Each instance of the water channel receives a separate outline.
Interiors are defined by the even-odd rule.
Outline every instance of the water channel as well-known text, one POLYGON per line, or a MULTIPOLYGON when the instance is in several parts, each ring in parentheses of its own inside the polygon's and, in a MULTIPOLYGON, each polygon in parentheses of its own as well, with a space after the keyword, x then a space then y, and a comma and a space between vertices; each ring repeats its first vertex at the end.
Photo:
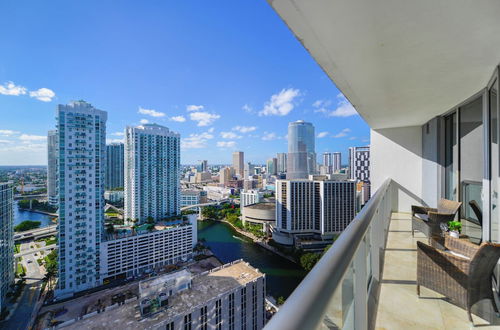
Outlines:
POLYGON ((275 254, 255 244, 249 239, 239 234, 235 231, 227 224, 208 220, 203 221, 198 221, 198 239, 204 238, 214 254, 224 263, 231 262, 238 259, 243 259, 248 262, 254 267, 266 274, 267 293, 271 295, 276 299, 281 296, 287 298, 298 285, 307 273, 298 265, 275 254))

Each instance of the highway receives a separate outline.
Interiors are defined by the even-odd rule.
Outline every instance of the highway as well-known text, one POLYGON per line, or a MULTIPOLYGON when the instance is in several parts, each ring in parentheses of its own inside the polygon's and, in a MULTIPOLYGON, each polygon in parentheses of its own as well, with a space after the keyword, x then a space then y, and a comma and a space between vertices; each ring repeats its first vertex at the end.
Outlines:
POLYGON ((14 255, 15 258, 24 256, 28 256, 33 254, 37 252, 51 250, 56 249, 59 247, 55 244, 53 244, 51 245, 39 248, 35 248, 30 250, 22 251, 21 252, 14 255))
POLYGON ((57 225, 51 225, 46 227, 20 232, 18 232, 14 234, 14 240, 17 241, 34 238, 33 239, 42 237, 46 237, 57 234, 57 225))

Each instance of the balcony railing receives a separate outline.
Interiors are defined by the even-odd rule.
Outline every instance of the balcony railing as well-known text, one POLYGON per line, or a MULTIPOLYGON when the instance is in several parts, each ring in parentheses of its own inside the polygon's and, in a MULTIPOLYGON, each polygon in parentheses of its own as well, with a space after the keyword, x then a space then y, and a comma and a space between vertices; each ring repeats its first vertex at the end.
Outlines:
POLYGON ((300 284, 264 329, 285 329, 289 330, 316 329, 367 329, 373 327, 381 272, 383 265, 383 256, 391 213, 391 180, 388 178, 321 259, 300 284))

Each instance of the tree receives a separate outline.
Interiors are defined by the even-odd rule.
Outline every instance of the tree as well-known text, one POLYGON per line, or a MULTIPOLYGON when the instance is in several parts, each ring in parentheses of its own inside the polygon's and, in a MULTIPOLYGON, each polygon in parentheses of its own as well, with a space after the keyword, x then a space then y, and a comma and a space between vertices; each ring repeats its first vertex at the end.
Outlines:
POLYGON ((321 257, 321 255, 317 253, 304 253, 300 258, 300 263, 303 268, 307 271, 310 271, 321 257))
POLYGON ((150 224, 154 224, 154 218, 152 216, 148 216, 147 219, 147 223, 150 224))
POLYGON ((278 297, 277 302, 278 305, 283 305, 285 302, 285 298, 283 296, 279 296, 281 297, 278 297))
POLYGON ((52 281, 55 277, 56 277, 58 265, 57 256, 57 250, 54 250, 50 253, 44 258, 45 262, 45 266, 46 272, 45 279, 48 283, 50 289, 52 281))
POLYGON ((41 223, 40 221, 35 221, 28 220, 21 222, 21 223, 14 227, 14 231, 18 232, 32 230, 40 227, 41 223))

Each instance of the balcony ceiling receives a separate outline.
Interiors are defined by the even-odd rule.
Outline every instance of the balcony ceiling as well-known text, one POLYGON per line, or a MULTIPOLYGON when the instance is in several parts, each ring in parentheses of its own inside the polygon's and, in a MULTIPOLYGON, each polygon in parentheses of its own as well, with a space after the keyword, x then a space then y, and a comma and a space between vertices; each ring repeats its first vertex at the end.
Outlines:
POLYGON ((485 87, 495 68, 500 62, 500 0, 415 0, 268 0, 299 40, 372 128, 382 128, 420 125, 435 116, 443 113, 485 87))

